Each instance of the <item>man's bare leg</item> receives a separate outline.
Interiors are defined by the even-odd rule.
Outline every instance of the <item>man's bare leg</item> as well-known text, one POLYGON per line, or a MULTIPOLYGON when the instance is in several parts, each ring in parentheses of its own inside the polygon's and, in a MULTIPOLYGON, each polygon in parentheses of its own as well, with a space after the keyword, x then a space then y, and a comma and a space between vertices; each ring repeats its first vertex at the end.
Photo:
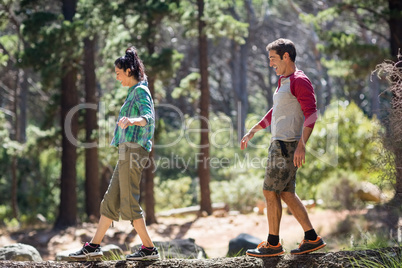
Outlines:
POLYGON ((299 198, 296 193, 286 192, 282 192, 280 196, 281 196, 282 200, 285 202, 296 219, 300 224, 305 232, 309 230, 313 229, 313 227, 311 223, 306 209, 299 198))
POLYGON ((267 205, 267 215, 269 230, 269 234, 278 236, 279 235, 280 223, 282 215, 282 207, 280 197, 278 194, 272 191, 263 190, 264 195, 266 199, 267 205))

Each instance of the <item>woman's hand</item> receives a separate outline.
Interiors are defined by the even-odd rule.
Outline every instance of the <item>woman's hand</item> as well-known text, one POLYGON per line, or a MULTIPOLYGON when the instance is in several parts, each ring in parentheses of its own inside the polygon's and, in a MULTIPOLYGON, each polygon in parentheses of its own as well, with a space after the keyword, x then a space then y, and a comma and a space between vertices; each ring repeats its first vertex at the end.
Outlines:
POLYGON ((138 126, 145 126, 147 123, 146 119, 142 117, 137 118, 133 118, 123 117, 119 120, 118 125, 120 128, 125 129, 129 126, 137 125, 138 126))

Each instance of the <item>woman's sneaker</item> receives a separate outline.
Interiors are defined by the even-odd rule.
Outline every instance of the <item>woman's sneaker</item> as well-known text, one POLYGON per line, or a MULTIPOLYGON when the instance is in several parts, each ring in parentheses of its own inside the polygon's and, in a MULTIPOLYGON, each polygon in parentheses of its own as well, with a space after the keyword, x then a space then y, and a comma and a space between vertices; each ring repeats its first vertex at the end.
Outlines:
POLYGON ((70 258, 77 259, 81 259, 89 257, 102 257, 103 255, 103 251, 102 253, 101 248, 99 245, 96 247, 91 246, 88 242, 86 242, 83 247, 83 248, 78 251, 74 253, 70 253, 69 256, 70 258))
POLYGON ((282 245, 279 243, 275 246, 270 245, 267 241, 263 241, 258 245, 256 249, 250 249, 246 251, 246 254, 250 256, 257 257, 272 257, 282 255, 284 252, 282 245))
POLYGON ((326 246, 326 244, 320 236, 318 236, 316 240, 304 240, 299 244, 299 248, 290 251, 292 255, 297 255, 309 253, 320 249, 326 246))
POLYGON ((136 252, 126 256, 126 259, 129 260, 150 260, 159 259, 159 255, 157 250, 155 246, 152 250, 151 248, 151 250, 143 246, 136 252))

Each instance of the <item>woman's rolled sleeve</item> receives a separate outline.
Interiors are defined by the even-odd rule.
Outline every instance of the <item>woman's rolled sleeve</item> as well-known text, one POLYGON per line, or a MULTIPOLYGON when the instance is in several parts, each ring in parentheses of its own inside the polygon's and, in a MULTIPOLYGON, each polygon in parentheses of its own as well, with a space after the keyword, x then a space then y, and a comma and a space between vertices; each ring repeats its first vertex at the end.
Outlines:
POLYGON ((148 91, 141 87, 137 87, 137 94, 135 94, 135 100, 138 106, 139 112, 141 117, 143 117, 147 122, 147 124, 154 125, 155 121, 155 117, 154 114, 152 97, 148 91))

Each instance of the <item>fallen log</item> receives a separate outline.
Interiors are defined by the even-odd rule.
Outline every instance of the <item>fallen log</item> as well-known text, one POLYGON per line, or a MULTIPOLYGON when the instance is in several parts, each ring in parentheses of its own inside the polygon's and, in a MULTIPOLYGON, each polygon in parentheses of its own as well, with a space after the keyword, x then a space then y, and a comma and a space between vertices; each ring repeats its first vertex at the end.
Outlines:
POLYGON ((374 250, 345 251, 322 253, 317 253, 295 256, 287 254, 283 256, 266 258, 257 258, 245 256, 230 258, 196 259, 170 259, 154 261, 126 261, 122 260, 118 261, 78 262, 59 262, 51 261, 41 262, 7 261, 0 261, 0 267, 11 267, 16 268, 25 267, 32 267, 36 268, 45 267, 65 267, 69 268, 82 267, 100 268, 113 267, 125 268, 142 267, 154 268, 175 267, 188 268, 196 267, 200 268, 213 267, 219 268, 234 267, 240 267, 244 268, 255 267, 308 268, 325 268, 323 267, 338 268, 367 267, 368 263, 373 264, 378 263, 378 267, 399 267, 390 265, 384 262, 393 262, 397 266, 402 260, 402 247, 392 247, 374 250))

